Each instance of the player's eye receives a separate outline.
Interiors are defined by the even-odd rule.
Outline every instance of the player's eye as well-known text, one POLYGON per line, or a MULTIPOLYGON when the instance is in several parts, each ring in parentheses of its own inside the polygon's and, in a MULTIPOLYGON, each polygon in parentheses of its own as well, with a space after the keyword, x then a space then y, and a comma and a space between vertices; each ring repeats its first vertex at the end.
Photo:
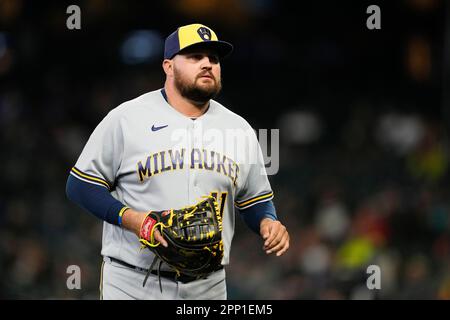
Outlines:
POLYGON ((193 60, 197 60, 197 61, 202 59, 203 57, 203 55, 199 54, 192 54, 188 57, 193 60))
MULTIPOLYGON (((203 59, 206 55, 202 54, 192 54, 187 57, 195 61, 199 61, 203 59)), ((219 63, 219 57, 216 55, 209 55, 207 56, 211 63, 215 64, 219 63)))
POLYGON ((219 57, 216 55, 211 55, 210 54, 209 59, 211 63, 215 64, 219 63, 219 57))

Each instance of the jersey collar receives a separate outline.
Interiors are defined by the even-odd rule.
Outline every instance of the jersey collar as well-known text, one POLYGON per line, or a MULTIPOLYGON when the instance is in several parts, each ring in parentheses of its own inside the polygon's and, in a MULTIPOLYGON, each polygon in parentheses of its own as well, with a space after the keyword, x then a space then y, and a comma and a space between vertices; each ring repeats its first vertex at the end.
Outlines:
POLYGON ((172 106, 170 104, 168 101, 167 95, 164 87, 161 89, 161 93, 166 102, 170 108, 171 109, 177 113, 183 116, 184 118, 192 120, 201 119, 202 119, 211 113, 211 101, 209 102, 208 107, 202 115, 196 118, 192 118, 188 117, 177 110, 172 106))

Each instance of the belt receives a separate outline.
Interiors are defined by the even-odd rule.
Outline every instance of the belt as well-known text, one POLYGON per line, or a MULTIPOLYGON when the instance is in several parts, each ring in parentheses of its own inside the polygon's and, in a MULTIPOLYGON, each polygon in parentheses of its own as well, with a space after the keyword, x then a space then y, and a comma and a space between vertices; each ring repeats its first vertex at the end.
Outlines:
MULTIPOLYGON (((159 275, 164 278, 170 279, 175 281, 179 281, 183 283, 186 283, 197 280, 200 278, 196 276, 191 276, 184 274, 180 274, 178 277, 176 272, 170 271, 161 271, 163 270, 159 271, 159 275)), ((106 257, 108 258, 113 262, 117 263, 121 265, 138 271, 147 273, 148 269, 141 268, 130 264, 121 260, 111 257, 106 257)), ((154 275, 158 275, 158 274, 157 270, 153 270, 150 272, 154 275)), ((223 269, 222 265, 218 267, 216 271, 223 269)))

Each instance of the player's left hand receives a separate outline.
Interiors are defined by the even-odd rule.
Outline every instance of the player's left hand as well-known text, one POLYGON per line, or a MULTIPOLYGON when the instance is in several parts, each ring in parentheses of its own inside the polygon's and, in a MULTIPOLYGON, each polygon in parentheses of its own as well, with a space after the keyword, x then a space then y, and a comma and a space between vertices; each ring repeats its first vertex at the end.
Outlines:
POLYGON ((280 256, 288 250, 290 237, 288 232, 286 228, 280 221, 276 221, 266 218, 261 221, 260 228, 260 233, 262 237, 265 242, 263 248, 266 252, 266 254, 276 253, 276 256, 280 256))

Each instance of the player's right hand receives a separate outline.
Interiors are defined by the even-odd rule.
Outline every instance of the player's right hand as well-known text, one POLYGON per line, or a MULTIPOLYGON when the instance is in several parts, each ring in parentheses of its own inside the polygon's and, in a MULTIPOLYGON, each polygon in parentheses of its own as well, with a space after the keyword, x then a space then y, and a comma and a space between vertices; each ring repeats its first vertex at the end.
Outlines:
POLYGON ((164 238, 159 231, 160 230, 155 230, 154 235, 154 237, 156 241, 161 243, 164 247, 167 247, 168 245, 167 241, 164 238))
POLYGON ((139 230, 139 235, 138 235, 140 239, 144 239, 148 241, 152 244, 156 245, 160 243, 165 247, 169 246, 168 245, 166 241, 163 237, 158 229, 155 229, 157 221, 154 219, 147 213, 148 214, 145 214, 142 220, 139 230))
MULTIPOLYGON (((152 241, 150 240, 152 230, 156 223, 154 223, 147 219, 149 212, 144 212, 136 211, 130 208, 125 211, 122 217, 122 227, 123 227, 135 233, 140 240, 142 238, 148 241, 152 241), (147 220, 147 224, 143 223, 147 220)), ((155 243, 161 243, 165 248, 168 244, 159 231, 160 230, 155 230, 153 234, 155 243)))

